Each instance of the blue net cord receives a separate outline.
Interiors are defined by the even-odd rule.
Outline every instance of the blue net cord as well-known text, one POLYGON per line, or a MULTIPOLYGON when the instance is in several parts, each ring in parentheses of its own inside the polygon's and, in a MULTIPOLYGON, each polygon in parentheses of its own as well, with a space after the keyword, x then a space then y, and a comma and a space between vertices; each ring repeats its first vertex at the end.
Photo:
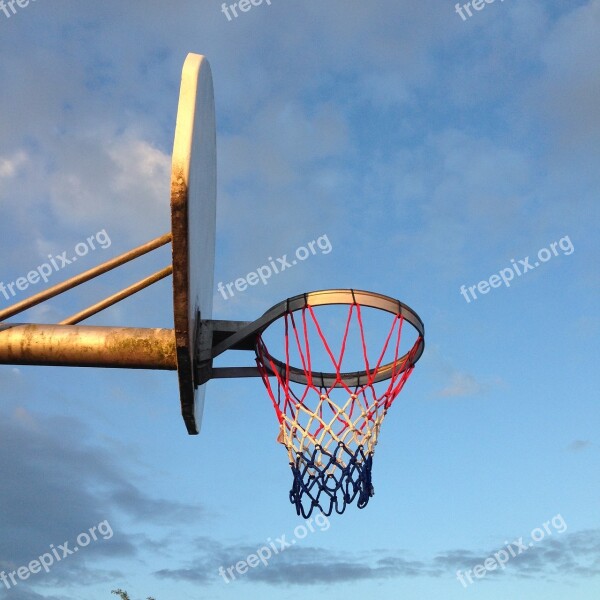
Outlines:
POLYGON ((359 446, 353 453, 343 442, 339 442, 332 453, 318 445, 310 452, 302 451, 296 454, 296 462, 292 463, 293 483, 290 493, 290 500, 295 506, 298 515, 306 519, 310 517, 315 508, 327 516, 335 512, 341 515, 345 510, 357 497, 357 507, 363 509, 374 494, 371 478, 372 462, 372 454, 364 452, 363 446, 359 446))

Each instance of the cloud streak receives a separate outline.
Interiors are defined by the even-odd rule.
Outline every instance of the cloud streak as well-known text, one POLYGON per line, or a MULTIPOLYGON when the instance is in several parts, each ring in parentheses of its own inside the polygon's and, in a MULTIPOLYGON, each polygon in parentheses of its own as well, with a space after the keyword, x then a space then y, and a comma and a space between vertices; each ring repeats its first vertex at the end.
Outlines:
MULTIPOLYGON (((260 567, 249 571, 238 581, 263 583, 275 586, 306 586, 379 580, 422 577, 431 578, 454 578, 456 571, 472 568, 494 554, 498 548, 476 551, 461 549, 454 549, 441 552, 431 558, 421 560, 410 557, 407 551, 378 550, 369 556, 350 552, 328 552, 322 548, 310 547, 295 547, 273 558, 267 567, 260 567)), ((489 574, 494 577, 539 578, 551 578, 559 574, 562 578, 595 577, 600 575, 600 528, 567 534, 558 538, 547 539, 512 560, 505 570, 497 570, 489 574)), ((202 538, 197 544, 197 556, 181 567, 160 570, 154 573, 160 578, 206 584, 219 583, 218 568, 232 564, 254 552, 257 546, 249 544, 227 545, 209 538, 202 538)))

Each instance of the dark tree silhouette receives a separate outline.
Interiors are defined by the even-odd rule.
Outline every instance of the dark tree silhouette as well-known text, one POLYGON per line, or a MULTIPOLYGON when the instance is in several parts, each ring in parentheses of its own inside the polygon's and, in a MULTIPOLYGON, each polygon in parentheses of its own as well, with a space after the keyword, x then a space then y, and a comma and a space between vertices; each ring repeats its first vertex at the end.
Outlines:
MULTIPOLYGON (((121 600, 131 600, 129 595, 126 591, 122 590, 119 588, 120 589, 112 590, 111 593, 120 596, 121 600)), ((152 597, 147 597, 147 599, 145 600, 156 600, 152 597)))

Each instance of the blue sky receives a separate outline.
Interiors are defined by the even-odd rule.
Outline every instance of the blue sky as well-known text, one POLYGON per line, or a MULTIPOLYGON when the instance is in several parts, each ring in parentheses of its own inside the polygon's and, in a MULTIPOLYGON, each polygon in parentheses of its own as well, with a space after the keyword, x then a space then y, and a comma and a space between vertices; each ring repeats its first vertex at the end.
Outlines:
MULTIPOLYGON (((52 276, 52 284, 168 231, 170 158, 181 66, 188 51, 207 55, 213 70, 218 128, 218 193, 216 282, 233 280, 325 234, 333 248, 227 300, 215 294, 215 318, 251 320, 284 298, 309 290, 344 287, 374 290, 403 300, 420 314, 426 324, 427 350, 384 424, 374 460, 375 495, 363 511, 354 506, 300 540, 293 537, 300 520, 287 500, 291 477, 270 401, 259 379, 209 382, 202 434, 189 438, 180 417, 175 373, 1 366, 0 371, 0 571, 10 572, 105 521, 113 532, 9 589, 0 583, 1 600, 104 600, 116 586, 128 590, 133 599, 297 598, 316 593, 337 600, 374 594, 383 599, 593 599, 600 594, 600 410, 598 406, 598 214, 600 1, 495 0, 463 21, 449 0, 359 2, 270 0, 228 21, 218 1, 35 1, 0 19, 0 282, 14 282, 46 260, 104 230, 111 241, 52 276), (547 523, 542 540, 465 588, 456 577, 547 523), (283 535, 298 543, 228 584, 218 573, 283 535), (487 281, 526 257, 540 265, 467 301, 459 291, 487 281)), ((18 317, 19 321, 53 323, 170 263, 168 247, 18 317)), ((89 324, 172 328, 169 279, 90 320, 89 324)), ((0 310, 10 303, 0 294, 0 310)))

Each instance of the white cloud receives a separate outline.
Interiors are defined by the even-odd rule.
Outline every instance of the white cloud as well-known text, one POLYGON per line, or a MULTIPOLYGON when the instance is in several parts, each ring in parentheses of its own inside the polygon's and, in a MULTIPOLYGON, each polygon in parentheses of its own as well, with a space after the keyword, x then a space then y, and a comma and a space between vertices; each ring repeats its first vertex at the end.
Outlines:
POLYGON ((484 386, 473 377, 473 376, 463 372, 456 372, 452 373, 446 386, 439 391, 436 395, 443 397, 452 397, 479 396, 484 392, 484 386))
POLYGON ((11 157, 0 157, 0 180, 14 177, 17 172, 23 164, 24 165, 28 160, 28 155, 23 151, 18 151, 11 157))
POLYGON ((54 212, 62 222, 87 230, 91 226, 103 227, 112 232, 118 232, 142 240, 168 231, 170 227, 169 209, 170 157, 156 148, 147 141, 130 132, 110 137, 104 134, 71 140, 58 148, 56 158, 60 165, 49 180, 50 200, 54 212))

